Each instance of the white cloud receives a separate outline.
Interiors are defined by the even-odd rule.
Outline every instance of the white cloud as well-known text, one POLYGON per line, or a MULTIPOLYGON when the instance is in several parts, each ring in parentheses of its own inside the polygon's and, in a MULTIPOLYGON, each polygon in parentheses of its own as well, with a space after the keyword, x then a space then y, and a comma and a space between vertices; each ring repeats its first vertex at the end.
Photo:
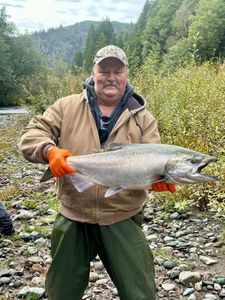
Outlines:
POLYGON ((20 32, 24 32, 26 30, 31 31, 56 27, 62 25, 64 26, 69 25, 86 20, 91 20, 100 21, 107 17, 112 21, 129 22, 136 22, 142 10, 145 0, 137 1, 111 0, 109 1, 101 0, 83 1, 77 0, 3 0, 0 4, 0 9, 5 5, 7 14, 11 16, 10 21, 12 21, 20 32))

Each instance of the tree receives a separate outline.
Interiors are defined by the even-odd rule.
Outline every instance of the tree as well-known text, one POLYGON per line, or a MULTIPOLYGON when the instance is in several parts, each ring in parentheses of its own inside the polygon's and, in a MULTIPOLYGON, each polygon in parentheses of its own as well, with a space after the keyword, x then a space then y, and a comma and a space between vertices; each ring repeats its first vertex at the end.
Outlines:
POLYGON ((167 39, 169 38, 172 32, 172 25, 171 23, 176 12, 180 7, 183 1, 184 0, 169 0, 171 1, 163 0, 155 1, 153 8, 150 12, 148 16, 148 20, 144 32, 144 39, 149 42, 148 44, 150 49, 145 49, 145 55, 152 50, 151 49, 151 45, 159 44, 161 49, 162 53, 166 51, 165 47, 167 39))
POLYGON ((31 38, 27 36, 19 36, 14 38, 13 38, 11 42, 11 63, 13 67, 13 72, 16 79, 18 83, 24 83, 24 80, 29 76, 34 76, 40 72, 42 68, 41 63, 41 57, 40 55, 33 46, 33 43, 31 38))
POLYGON ((197 43, 198 53, 199 57, 201 61, 215 57, 219 57, 225 53, 225 41, 224 43, 225 35, 225 4, 224 0, 200 0, 198 10, 197 8, 196 14, 190 27, 189 34, 189 40, 192 41, 194 36, 199 35, 199 38, 197 43))
POLYGON ((183 40, 183 39, 188 37, 189 29, 193 17, 195 13, 196 7, 199 1, 200 0, 184 0, 180 7, 176 11, 174 16, 171 21, 171 35, 167 38, 165 47, 167 51, 169 48, 175 46, 173 45, 179 41, 177 40, 183 40))
POLYGON ((3 106, 7 104, 7 93, 8 91, 15 92, 17 91, 17 86, 16 82, 15 77, 13 74, 13 68, 11 64, 10 57, 11 59, 10 51, 10 47, 11 37, 14 33, 14 27, 12 23, 8 23, 7 20, 7 16, 5 8, 3 7, 0 11, 0 62, 1 60, 0 68, 0 105, 4 105, 3 106))
POLYGON ((97 40, 96 41, 96 50, 105 46, 109 44, 114 44, 115 40, 115 36, 113 27, 111 22, 107 17, 106 19, 100 22, 96 29, 97 40))
POLYGON ((144 48, 146 44, 145 43, 146 40, 144 38, 143 33, 145 29, 147 21, 149 17, 149 13, 154 10, 156 3, 156 1, 146 1, 146 2, 140 15, 137 22, 134 27, 134 28, 130 34, 128 34, 127 41, 125 48, 129 58, 130 70, 130 71, 132 75, 135 71, 137 67, 138 68, 142 65, 143 61, 143 48, 144 48))
POLYGON ((24 36, 15 36, 15 28, 13 24, 7 21, 7 15, 4 7, 0 11, 0 62, 1 60, 0 69, 0 105, 12 105, 18 103, 19 99, 25 96, 26 86, 28 81, 31 76, 36 76, 40 72, 41 68, 41 61, 40 56, 34 48, 31 41, 28 37, 24 36))
POLYGON ((83 63, 84 69, 88 72, 90 72, 91 68, 91 67, 93 64, 93 62, 94 54, 96 50, 96 37, 97 39, 95 27, 91 27, 88 33, 88 34, 84 50, 83 59, 83 63))
POLYGON ((97 27, 96 28, 92 27, 90 28, 86 42, 83 56, 84 68, 86 71, 90 73, 91 69, 92 69, 94 56, 98 49, 110 44, 114 44, 116 40, 116 35, 114 34, 114 30, 112 24, 109 19, 108 19, 101 21, 97 27))
POLYGON ((71 71, 72 69, 73 74, 78 74, 81 69, 82 69, 83 65, 83 53, 81 51, 77 51, 79 52, 76 52, 73 58, 71 66, 71 71))

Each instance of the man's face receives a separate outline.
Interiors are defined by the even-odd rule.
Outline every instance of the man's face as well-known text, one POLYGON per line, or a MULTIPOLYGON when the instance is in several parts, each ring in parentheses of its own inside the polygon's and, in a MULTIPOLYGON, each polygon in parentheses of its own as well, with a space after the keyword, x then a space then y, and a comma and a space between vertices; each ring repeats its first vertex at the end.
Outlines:
POLYGON ((111 104, 118 102, 122 97, 124 93, 128 79, 128 68, 119 60, 115 58, 107 58, 100 62, 99 64, 95 65, 93 71, 94 89, 98 99, 101 101, 111 104))

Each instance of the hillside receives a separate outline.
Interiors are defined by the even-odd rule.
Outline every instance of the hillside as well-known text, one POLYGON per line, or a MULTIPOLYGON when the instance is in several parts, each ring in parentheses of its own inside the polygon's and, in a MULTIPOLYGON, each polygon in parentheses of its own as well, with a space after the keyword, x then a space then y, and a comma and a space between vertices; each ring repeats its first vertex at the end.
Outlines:
MULTIPOLYGON (((74 25, 66 26, 61 26, 57 28, 51 28, 46 31, 44 30, 32 33, 32 37, 36 46, 47 58, 48 62, 51 62, 57 59, 61 59, 67 63, 71 62, 73 57, 76 52, 83 51, 88 33, 91 27, 95 27, 101 22, 93 21, 84 21, 79 23, 75 23, 74 25)), ((126 33, 132 30, 134 25, 132 24, 116 22, 111 21, 115 34, 122 33, 126 33)))

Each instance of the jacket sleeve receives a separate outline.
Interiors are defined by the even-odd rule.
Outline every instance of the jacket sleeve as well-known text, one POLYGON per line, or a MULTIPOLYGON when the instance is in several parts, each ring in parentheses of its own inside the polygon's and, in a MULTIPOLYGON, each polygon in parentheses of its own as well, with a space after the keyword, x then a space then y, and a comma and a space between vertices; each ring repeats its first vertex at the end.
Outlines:
POLYGON ((41 163, 45 164, 48 163, 46 156, 46 151, 48 147, 52 145, 57 146, 60 135, 60 131, 62 120, 62 99, 59 99, 42 114, 44 115, 38 115, 32 118, 27 127, 23 129, 21 133, 20 138, 18 145, 20 150, 25 158, 30 161, 36 163, 41 163))

